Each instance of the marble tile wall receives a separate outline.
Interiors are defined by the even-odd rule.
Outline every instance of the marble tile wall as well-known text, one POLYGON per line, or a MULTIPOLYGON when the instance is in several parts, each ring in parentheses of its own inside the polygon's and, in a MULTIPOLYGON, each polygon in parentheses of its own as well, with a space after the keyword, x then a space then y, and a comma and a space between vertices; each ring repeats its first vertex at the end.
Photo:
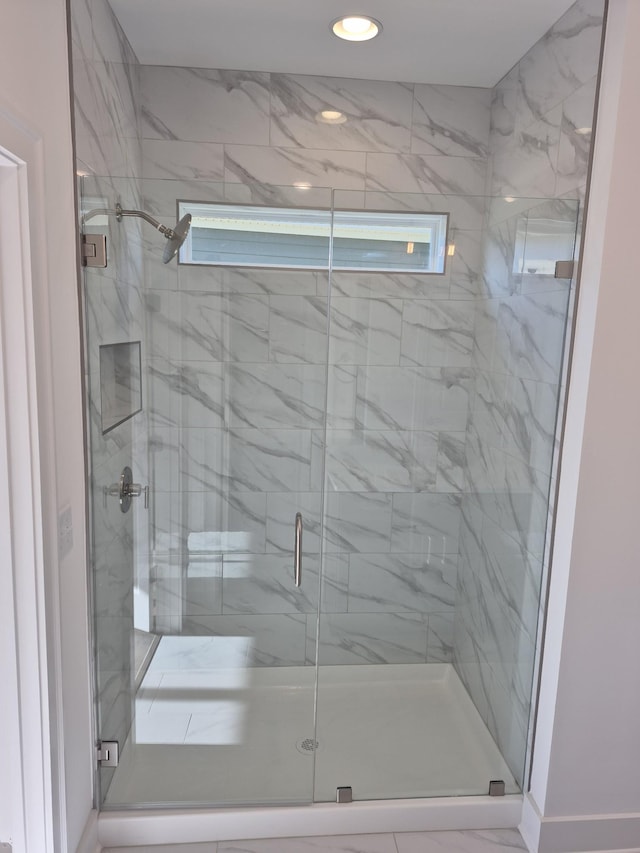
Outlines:
MULTIPOLYGON (((116 498, 104 496, 104 488, 117 482, 124 465, 133 467, 135 478, 144 481, 146 465, 146 419, 143 413, 102 435, 99 346, 144 338, 142 289, 143 262, 140 224, 131 219, 120 225, 113 217, 91 218, 83 227, 86 232, 107 233, 109 265, 105 270, 84 270, 83 295, 85 318, 85 359, 88 405, 89 460, 91 492, 91 527, 94 586, 94 641, 96 654, 100 737, 125 741, 132 719, 134 574, 143 564, 146 572, 146 520, 136 511, 122 515, 116 498)), ((94 208, 113 207, 118 199, 124 207, 140 207, 141 160, 137 107, 139 92, 138 63, 106 0, 71 0, 71 21, 75 132, 81 215, 94 208)), ((103 784, 108 786, 110 770, 103 770, 103 784)))
POLYGON ((604 4, 601 0, 579 0, 493 90, 487 191, 496 198, 487 210, 481 282, 476 307, 471 365, 475 375, 465 440, 467 491, 463 496, 453 662, 518 781, 523 781, 542 579, 548 558, 547 521, 553 511, 548 498, 554 492, 553 462, 558 449, 557 404, 563 397, 566 364, 565 333, 573 301, 573 282, 535 274, 514 274, 518 220, 528 203, 532 216, 541 215, 549 222, 568 223, 575 217, 575 201, 584 201, 591 136, 586 130, 592 128, 604 4), (545 205, 517 200, 522 196, 553 199, 545 205))
POLYGON ((149 254, 146 272, 156 544, 156 624, 161 630, 192 633, 239 633, 253 635, 256 663, 292 665, 315 662, 317 598, 323 596, 319 658, 322 663, 449 661, 451 656, 466 425, 471 387, 474 305, 480 258, 491 96, 490 90, 289 75, 145 66, 141 68, 144 205, 158 216, 174 217, 177 199, 331 205, 330 186, 337 207, 449 211, 456 252, 444 276, 339 273, 333 275, 327 372, 327 279, 321 272, 163 268, 149 254), (292 584, 293 519, 298 508, 305 517, 303 590, 292 584), (326 484, 324 589, 317 590, 322 478, 326 484), (348 118, 342 125, 323 124, 317 117, 325 109, 341 110, 348 118), (314 185, 310 191, 291 190, 296 181, 314 185), (326 453, 323 461, 326 398, 326 453))

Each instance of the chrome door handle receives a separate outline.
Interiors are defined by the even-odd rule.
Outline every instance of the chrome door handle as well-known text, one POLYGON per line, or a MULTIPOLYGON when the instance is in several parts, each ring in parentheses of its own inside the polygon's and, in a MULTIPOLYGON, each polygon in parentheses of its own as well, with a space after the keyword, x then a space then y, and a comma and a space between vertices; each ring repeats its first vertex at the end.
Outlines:
POLYGON ((298 512, 295 517, 295 531, 294 554, 294 581, 296 587, 300 587, 302 574, 302 530, 303 532, 302 516, 300 512, 298 512))

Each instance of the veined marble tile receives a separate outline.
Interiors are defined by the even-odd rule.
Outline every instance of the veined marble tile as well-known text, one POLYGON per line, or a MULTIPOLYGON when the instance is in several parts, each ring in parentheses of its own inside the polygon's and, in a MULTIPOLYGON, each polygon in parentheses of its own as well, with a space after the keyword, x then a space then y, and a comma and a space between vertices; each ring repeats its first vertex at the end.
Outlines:
POLYGON ((253 184, 290 187, 297 182, 305 182, 321 188, 335 187, 345 189, 363 190, 365 186, 365 154, 360 152, 318 150, 314 149, 274 148, 249 144, 225 146, 225 181, 232 183, 253 184))
POLYGON ((204 491, 226 487, 237 493, 249 491, 308 491, 310 486, 311 450, 311 435, 309 430, 295 429, 263 429, 243 428, 226 431, 192 428, 183 430, 181 435, 180 476, 183 487, 190 491, 204 491))
POLYGON ((301 586, 297 588, 294 583, 292 554, 233 554, 224 558, 223 581, 223 612, 227 614, 246 613, 257 614, 286 613, 314 613, 317 609, 319 558, 305 552, 303 558, 303 574, 301 586))
POLYGON ((213 362, 194 362, 184 363, 177 368, 170 362, 160 359, 154 359, 148 362, 148 410, 151 425, 161 427, 174 426, 220 428, 225 426, 223 373, 224 365, 213 362))
POLYGON ((519 833, 516 829, 491 829, 493 830, 461 831, 438 831, 422 833, 395 833, 398 853, 456 853, 495 853, 499 850, 503 853, 519 853, 526 850, 526 846, 519 833))
POLYGON ((429 613, 428 625, 427 663, 449 663, 453 661, 455 611, 447 613, 429 613))
POLYGON ((284 296, 272 295, 269 300, 269 348, 270 360, 283 363, 299 363, 320 364, 326 360, 327 340, 327 299, 323 297, 288 295, 284 296))
POLYGON ((415 89, 413 115, 411 149, 413 153, 426 154, 442 154, 452 156, 487 157, 490 117, 491 90, 471 87, 416 84, 415 89))
MULTIPOLYGON (((253 204, 277 207, 306 207, 330 211, 332 190, 330 186, 326 186, 319 180, 312 185, 308 180, 301 180, 299 170, 293 184, 277 185, 268 180, 260 181, 249 178, 243 182, 240 169, 240 180, 227 176, 224 186, 225 200, 233 204, 253 204)), ((278 149, 262 148, 261 151, 277 151, 288 152, 296 149, 278 149)), ((267 157, 267 167, 274 165, 273 160, 278 161, 279 157, 273 158, 267 157)), ((275 169, 287 169, 280 157, 280 163, 275 165, 275 169)))
POLYGON ((325 385, 325 368, 321 365, 281 364, 228 365, 226 379, 230 422, 232 426, 248 426, 260 428, 322 428, 324 423, 325 385))
POLYGON ((92 29, 92 35, 95 51, 94 58, 116 63, 136 63, 137 59, 120 25, 107 0, 95 0, 91 3, 92 29))
POLYGON ((513 216, 503 221, 489 225, 485 233, 484 248, 484 255, 482 263, 482 296, 489 298, 496 298, 500 296, 508 296, 519 291, 519 277, 514 274, 516 243, 516 238, 518 227, 518 216, 513 216))
POLYGON ((514 374, 522 378, 554 383, 559 381, 562 364, 569 292, 556 291, 537 294, 532 293, 511 299, 505 306, 503 313, 505 332, 509 340, 511 362, 514 374))
MULTIPOLYGON (((484 243, 482 231, 473 231, 450 227, 449 244, 453 243, 455 253, 453 258, 448 257, 445 263, 445 273, 449 281, 449 300, 471 300, 479 294, 479 287, 482 271, 482 260, 484 243)), ((432 298, 438 298, 435 294, 432 298)))
POLYGON ((249 666, 296 666, 305 664, 306 642, 306 618, 305 614, 286 614, 258 615, 245 614, 199 617, 193 617, 183 620, 183 629, 193 635, 235 639, 248 638, 246 661, 249 666))
POLYGON ((517 65, 492 89, 490 141, 490 149, 493 153, 504 144, 512 141, 516 129, 517 113, 517 101, 519 85, 519 66, 517 65))
POLYGON ((429 559, 432 554, 456 554, 458 549, 458 537, 460 521, 460 496, 453 494, 404 494, 400 493, 393 496, 393 508, 391 538, 391 551, 395 553, 422 553, 429 559))
POLYGON ((73 57, 92 60, 93 56, 94 46, 93 41, 92 18, 92 5, 91 0, 75 0, 70 9, 70 23, 73 57))
POLYGON ((400 340, 402 318, 402 302, 397 300, 345 298, 336 296, 331 299, 331 318, 329 348, 329 362, 342 365, 353 364, 399 364, 400 340))
POLYGON ((167 139, 225 143, 230 142, 269 145, 269 75, 264 73, 161 66, 141 66, 142 122, 142 137, 146 139, 167 139))
POLYGON ((264 362, 268 360, 269 303, 266 296, 256 295, 219 295, 183 292, 180 297, 181 316, 177 330, 181 357, 187 361, 196 360, 264 362))
POLYGON ((327 405, 326 415, 327 419, 327 428, 332 429, 356 429, 356 401, 357 379, 357 366, 353 365, 342 366, 338 365, 330 365, 328 372, 327 405))
POLYGON ((321 665, 333 665, 367 663, 424 663, 426 659, 427 637, 427 617, 416 613, 349 613, 345 614, 320 614, 319 661, 321 665))
POLYGON ((225 269, 225 288, 230 291, 239 293, 246 292, 290 296, 313 297, 317 292, 317 280, 319 274, 313 271, 253 269, 225 269))
POLYGON ((518 457, 524 462, 546 473, 550 471, 555 440, 556 417, 558 401, 558 385, 541 382, 536 382, 510 377, 505 406, 506 430, 504 437, 504 447, 507 452, 518 457))
POLYGON ((356 492, 382 492, 423 491, 435 487, 438 446, 438 436, 434 433, 414 430, 404 432, 392 430, 327 430, 326 475, 329 490, 333 491, 356 492))
POLYGON ((397 853, 392 834, 378 835, 336 836, 260 840, 224 842, 218 842, 218 853, 397 853))
POLYGON ((224 175, 223 144, 208 142, 190 142, 172 139, 144 139, 142 143, 142 153, 143 175, 144 179, 167 179, 200 180, 212 182, 223 181, 224 175))
POLYGON ((508 374, 511 370, 511 352, 508 335, 506 331, 507 319, 503 319, 503 313, 509 318, 508 300, 503 300, 497 299, 479 299, 476 304, 476 310, 474 326, 474 345, 473 362, 478 370, 489 371, 495 374, 508 374))
MULTIPOLYGON (((485 582, 485 586, 495 591, 495 599, 513 626, 515 637, 521 633, 527 637, 529 646, 534 647, 536 634, 541 574, 541 561, 525 551, 522 546, 508 535, 489 519, 485 518, 483 522, 482 539, 483 559, 478 566, 478 576, 485 582)), ((518 653, 514 646, 513 653, 513 661, 518 653)))
POLYGON ((271 145, 279 146, 362 151, 410 151, 413 85, 389 82, 300 75, 272 74, 271 145), (340 111, 347 119, 343 124, 326 124, 318 116, 324 110, 340 111))
POLYGON ((473 635, 469 622, 468 608, 463 600, 456 608, 456 617, 454 631, 454 664, 458 673, 482 719, 486 722, 489 705, 489 684, 492 674, 488 663, 482 658, 479 647, 473 635))
POLYGON ((456 589, 457 557, 434 555, 430 559, 421 554, 352 554, 350 558, 349 575, 349 612, 378 612, 395 613, 404 611, 423 613, 441 612, 454 607, 456 589))
POLYGON ((468 396, 471 383, 471 374, 469 368, 391 367, 359 367, 357 385, 357 403, 356 414, 359 425, 367 429, 383 429, 404 430, 419 429, 460 431, 466 428, 468 409, 468 396))
POLYGON ((574 91, 596 75, 599 61, 604 5, 602 0, 578 0, 551 29, 523 58, 519 65, 518 120, 520 129, 524 129, 542 117, 574 91))
POLYGON ((328 492, 325 497, 325 516, 324 521, 325 553, 346 552, 364 552, 369 553, 388 552, 390 539, 392 499, 390 494, 366 493, 328 492))
POLYGON ((332 304, 341 297, 385 300, 404 299, 438 299, 447 298, 449 293, 449 282, 445 276, 438 275, 401 273, 395 274, 379 273, 337 272, 332 272, 331 283, 333 296, 332 304))
POLYGON ((132 720, 132 700, 131 691, 132 675, 130 671, 122 672, 110 672, 106 671, 98 674, 98 705, 100 709, 100 730, 103 737, 117 740, 124 743, 130 731, 132 720))
POLYGON ((131 670, 133 662, 133 643, 132 638, 133 630, 131 614, 127 615, 98 615, 95 620, 96 642, 97 665, 100 672, 108 671, 112 672, 119 671, 127 672, 131 670))
POLYGON ((466 490, 467 486, 466 471, 466 448, 465 433, 445 432, 439 432, 438 440, 437 472, 435 490, 439 492, 447 492, 458 493, 466 490))
POLYGON ((541 198, 553 196, 555 190, 562 109, 559 105, 517 134, 512 144, 504 146, 494 155, 492 163, 492 194, 503 196, 529 196, 541 198))
POLYGON ((210 559, 211 555, 239 552, 250 552, 259 553, 265 551, 266 499, 265 493, 253 492, 206 491, 202 492, 189 492, 179 496, 182 507, 182 513, 174 524, 179 530, 181 544, 186 550, 190 566, 195 562, 210 559))
POLYGON ((413 300, 405 300, 403 313, 401 351, 401 364, 435 367, 464 367, 470 365, 473 343, 473 324, 475 312, 475 305, 473 301, 413 300))
POLYGON ((579 134, 575 131, 592 128, 595 108, 597 80, 594 78, 572 94, 562 104, 561 133, 557 169, 556 195, 564 195, 583 185, 587 175, 589 158, 593 136, 591 132, 579 134))
MULTIPOLYGON (((142 182, 143 203, 145 210, 161 220, 165 219, 170 220, 166 223, 171 225, 171 220, 178 220, 178 201, 184 200, 191 201, 213 203, 223 202, 225 198, 224 184, 220 181, 196 179, 191 177, 177 178, 166 176, 162 178, 145 178, 142 182)), ((153 239, 158 240, 156 234, 153 239)), ((148 141, 142 141, 146 145, 148 141)))
MULTIPOLYGON (((415 184, 410 189, 386 191, 375 188, 368 188, 364 194, 364 204, 350 200, 351 193, 339 190, 334 191, 334 209, 362 207, 366 210, 403 211, 445 213, 449 215, 449 228, 468 230, 481 230, 486 203, 484 182, 481 195, 461 195, 456 192, 449 194, 437 191, 429 193, 419 191, 415 184)), ((428 159, 441 160, 437 156, 428 159)))
POLYGON ((386 154, 368 153, 366 157, 366 189, 400 193, 435 193, 480 196, 484 193, 486 161, 480 158, 438 156, 411 154, 386 154))
MULTIPOLYGON (((131 617, 133 613, 133 576, 130 568, 133 561, 133 538, 130 528, 122 537, 117 537, 95 549, 95 595, 94 611, 97 618, 108 619, 126 616, 131 617)), ((104 636, 108 637, 112 629, 107 627, 109 623, 105 622, 104 636)))

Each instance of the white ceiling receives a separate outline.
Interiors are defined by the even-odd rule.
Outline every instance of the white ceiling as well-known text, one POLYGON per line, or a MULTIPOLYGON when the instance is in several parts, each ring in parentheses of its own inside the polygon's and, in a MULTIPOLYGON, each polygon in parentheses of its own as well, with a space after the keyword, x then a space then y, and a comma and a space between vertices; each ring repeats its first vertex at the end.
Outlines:
POLYGON ((575 0, 159 0, 157 0, 109 0, 141 63, 150 64, 309 74, 409 82, 419 82, 493 87, 575 0), (348 13, 370 15, 383 23, 383 33, 372 41, 360 43, 343 42, 330 32, 329 22, 348 13))

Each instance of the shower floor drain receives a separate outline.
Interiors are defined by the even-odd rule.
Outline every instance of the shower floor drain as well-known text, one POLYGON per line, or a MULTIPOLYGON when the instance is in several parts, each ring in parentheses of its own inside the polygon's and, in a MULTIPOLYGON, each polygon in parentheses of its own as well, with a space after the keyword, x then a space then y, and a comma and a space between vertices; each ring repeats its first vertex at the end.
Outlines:
POLYGON ((311 754, 319 749, 319 742, 311 738, 306 738, 300 739, 296 742, 296 748, 300 753, 305 754, 311 754))

